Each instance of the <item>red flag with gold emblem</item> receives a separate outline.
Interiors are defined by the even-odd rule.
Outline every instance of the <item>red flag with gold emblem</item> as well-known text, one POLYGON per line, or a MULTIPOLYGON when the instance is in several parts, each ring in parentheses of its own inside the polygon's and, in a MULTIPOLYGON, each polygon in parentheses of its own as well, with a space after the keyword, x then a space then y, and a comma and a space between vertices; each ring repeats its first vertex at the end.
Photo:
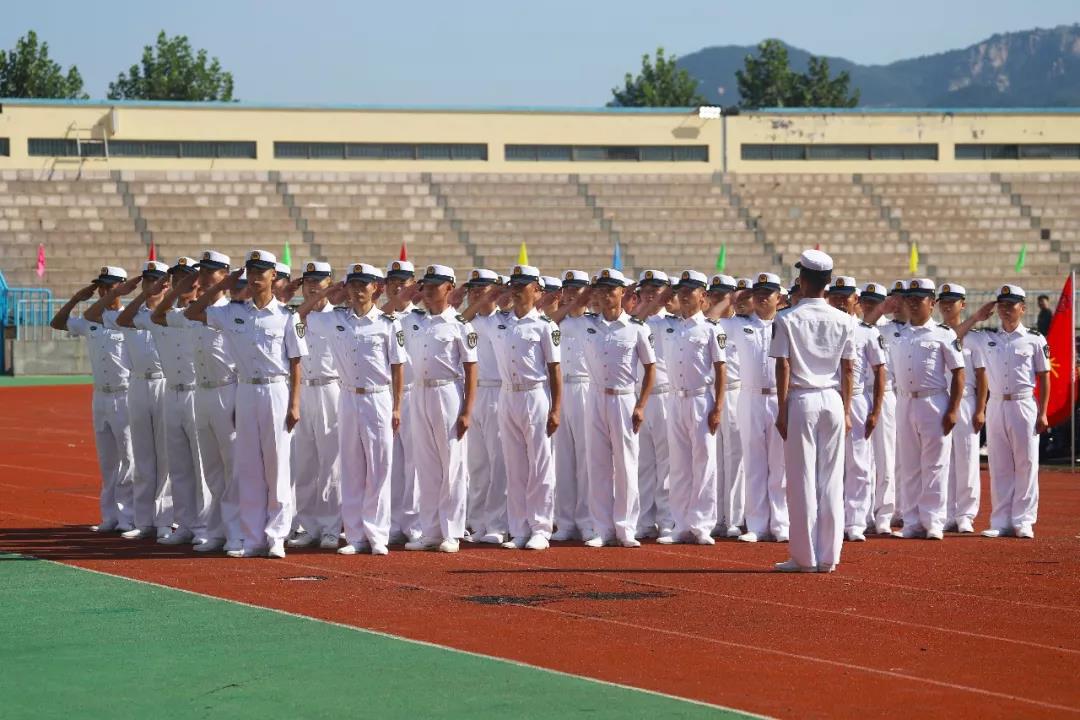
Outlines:
POLYGON ((1073 293, 1073 280, 1071 274, 1065 284, 1054 313, 1047 335, 1050 358, 1050 394, 1047 414, 1050 427, 1055 426, 1068 420, 1075 404, 1075 382, 1071 382, 1070 373, 1076 378, 1073 293))

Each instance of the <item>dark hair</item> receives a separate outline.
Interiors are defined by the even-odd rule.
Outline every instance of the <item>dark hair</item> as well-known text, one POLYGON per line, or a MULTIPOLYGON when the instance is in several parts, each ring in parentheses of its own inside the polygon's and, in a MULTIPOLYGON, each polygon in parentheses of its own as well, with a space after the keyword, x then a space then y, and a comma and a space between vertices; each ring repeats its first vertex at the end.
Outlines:
POLYGON ((799 285, 804 294, 807 290, 812 293, 823 291, 830 284, 832 277, 832 272, 828 270, 814 270, 800 267, 799 285))
POLYGON ((1038 296, 1037 300, 1042 301, 1040 300, 1045 300, 1049 301, 1049 296, 1043 294, 1038 296))

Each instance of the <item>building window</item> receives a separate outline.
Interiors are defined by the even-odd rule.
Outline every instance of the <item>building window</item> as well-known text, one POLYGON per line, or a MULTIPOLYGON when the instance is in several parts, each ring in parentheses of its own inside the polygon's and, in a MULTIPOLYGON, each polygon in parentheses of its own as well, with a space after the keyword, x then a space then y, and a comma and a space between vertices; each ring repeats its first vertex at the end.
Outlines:
POLYGON ((1080 158, 1080 144, 959 144, 954 147, 956 160, 1014 160, 1025 159, 1030 160, 1043 159, 1056 160, 1061 159, 1075 160, 1080 158))
POLYGON ((0 156, 10 156, 10 140, 7 138, 0 138, 0 156))
POLYGON ((487 161, 487 144, 409 143, 374 143, 274 142, 274 157, 280 159, 328 159, 351 160, 474 160, 487 161))
POLYGON ((823 161, 913 160, 938 160, 938 146, 934 144, 891 144, 887 145, 863 144, 742 144, 741 149, 741 159, 748 161, 800 161, 804 160, 823 161))
POLYGON ((578 146, 560 145, 505 145, 505 160, 510 161, 605 162, 708 162, 708 146, 638 146, 628 145, 606 146, 582 145, 578 146))
POLYGON ((93 140, 79 142, 73 139, 53 139, 31 138, 28 143, 29 156, 60 157, 106 157, 167 158, 221 158, 256 159, 256 143, 252 141, 171 141, 149 140, 116 140, 108 142, 93 140))

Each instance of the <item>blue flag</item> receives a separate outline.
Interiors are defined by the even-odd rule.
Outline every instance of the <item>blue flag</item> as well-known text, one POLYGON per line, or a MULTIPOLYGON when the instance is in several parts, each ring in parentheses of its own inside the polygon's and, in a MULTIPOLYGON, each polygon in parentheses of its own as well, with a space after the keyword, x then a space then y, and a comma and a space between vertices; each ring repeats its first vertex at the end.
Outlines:
POLYGON ((612 262, 612 268, 616 270, 622 271, 622 256, 620 243, 616 239, 613 251, 612 262))

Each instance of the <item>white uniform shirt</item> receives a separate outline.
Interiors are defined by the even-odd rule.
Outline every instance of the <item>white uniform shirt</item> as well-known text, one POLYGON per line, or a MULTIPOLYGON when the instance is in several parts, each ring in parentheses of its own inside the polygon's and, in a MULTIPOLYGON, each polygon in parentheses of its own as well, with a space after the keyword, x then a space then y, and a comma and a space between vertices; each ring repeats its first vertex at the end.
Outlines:
POLYGON ((896 382, 895 373, 893 368, 894 362, 891 357, 891 347, 895 339, 899 337, 900 331, 907 327, 907 323, 894 320, 888 320, 883 317, 878 320, 877 326, 880 334, 884 341, 886 353, 886 391, 895 390, 896 386, 896 382))
MULTIPOLYGON (((136 314, 133 323, 137 329, 150 332, 156 345, 168 387, 179 385, 192 386, 197 382, 194 362, 194 345, 190 333, 180 328, 163 326, 152 322, 151 318, 152 312, 136 314)), ((178 313, 182 316, 183 310, 175 307, 167 311, 167 315, 178 313)))
POLYGON ((951 371, 964 367, 964 360, 956 333, 946 326, 928 320, 924 325, 918 326, 909 323, 900 330, 890 349, 890 357, 893 363, 898 392, 922 392, 938 390, 947 392, 951 385, 951 371))
POLYGON ((297 334, 298 316, 277 300, 272 298, 263 309, 259 309, 250 301, 207 307, 206 312, 208 326, 228 334, 235 356, 237 371, 242 381, 279 376, 288 376, 290 368, 290 359, 302 357, 307 354, 306 342, 297 334))
POLYGON ((116 390, 127 387, 130 375, 130 359, 126 350, 124 333, 107 328, 101 323, 91 322, 81 317, 69 318, 67 326, 70 334, 75 337, 85 337, 87 341, 87 351, 96 387, 100 389, 116 390))
POLYGON ((585 354, 587 343, 587 328, 592 326, 591 321, 583 315, 578 317, 567 315, 559 325, 561 336, 560 346, 563 353, 561 367, 564 377, 588 378, 588 368, 586 362, 585 354))
POLYGON ((405 351, 405 337, 398 320, 373 306, 364 316, 358 316, 352 308, 338 308, 325 312, 312 312, 307 316, 305 339, 311 345, 317 342, 328 347, 333 355, 337 372, 346 387, 386 386, 391 384, 391 366, 405 363, 408 358, 405 351))
POLYGON ((872 392, 874 387, 874 368, 879 365, 886 364, 886 355, 885 344, 881 334, 877 328, 864 322, 858 322, 855 328, 855 356, 853 366, 853 385, 857 391, 860 387, 863 392, 872 392))
MULTIPOLYGON (((398 320, 405 335, 406 341, 406 348, 409 348, 409 341, 415 331, 413 328, 418 326, 415 318, 425 315, 423 311, 416 307, 412 302, 404 309, 396 313, 394 317, 398 320)), ((404 366, 404 382, 406 387, 410 386, 414 379, 413 361, 411 356, 407 356, 404 366)))
MULTIPOLYGON (((664 347, 663 338, 670 335, 669 330, 673 331, 678 318, 661 307, 659 312, 646 319, 646 326, 653 339, 654 354, 656 359, 654 365, 654 378, 653 385, 654 389, 663 386, 669 385, 671 381, 668 373, 664 347)), ((635 367, 636 383, 639 387, 643 378, 644 368, 641 364, 635 367)))
POLYGON ((736 341, 737 333, 743 333, 742 328, 748 317, 736 315, 731 317, 721 318, 717 321, 719 326, 727 338, 725 367, 726 385, 728 389, 737 389, 741 384, 743 375, 741 369, 741 359, 739 353, 739 346, 736 341))
POLYGON ((335 308, 328 304, 321 310, 314 310, 308 314, 304 336, 308 349, 308 354, 302 358, 300 367, 301 371, 301 378, 306 381, 335 379, 339 377, 338 369, 333 355, 329 333, 315 333, 309 332, 313 326, 312 318, 316 318, 315 323, 321 322, 317 319, 325 316, 329 317, 335 315, 335 308))
POLYGON ((436 314, 412 312, 402 323, 412 330, 405 329, 406 346, 412 365, 414 376, 417 381, 438 380, 463 380, 463 363, 477 362, 476 348, 478 337, 471 324, 462 321, 454 308, 448 307, 442 314, 436 314))
POLYGON ((671 383, 676 390, 694 390, 715 383, 715 363, 727 361, 725 350, 727 339, 719 325, 707 320, 701 311, 687 319, 672 317, 670 322, 673 332, 665 332, 661 343, 662 351, 668 362, 667 371, 671 383))
MULTIPOLYGON (((235 380, 235 362, 224 334, 200 322, 187 319, 182 312, 170 312, 166 316, 169 327, 188 331, 188 341, 194 340, 194 361, 197 379, 200 383, 213 384, 227 383, 235 380)), ((230 300, 223 296, 210 307, 221 307, 229 304, 230 300)))
POLYGON ((655 364, 656 357, 653 347, 653 339, 646 324, 632 319, 624 312, 615 320, 609 322, 600 315, 586 314, 590 326, 586 327, 587 348, 586 355, 591 381, 601 388, 625 389, 635 385, 635 365, 639 362, 643 365, 655 364))
POLYGON ((765 388, 776 388, 775 369, 775 362, 769 355, 772 336, 773 320, 763 320, 755 312, 743 318, 729 318, 728 327, 732 329, 727 336, 728 346, 735 348, 734 352, 739 358, 739 373, 742 383, 748 386, 752 392, 765 388))
POLYGON ((497 335, 505 326, 505 319, 509 313, 496 310, 486 316, 478 314, 470 321, 478 336, 476 352, 478 364, 477 375, 479 381, 496 382, 500 381, 500 372, 494 344, 497 335))
POLYGON ((771 358, 788 358, 790 371, 790 389, 840 389, 841 360, 854 360, 855 352, 854 342, 855 322, 853 317, 831 306, 822 298, 804 298, 795 306, 776 315, 773 324, 773 335, 770 348, 771 358))
MULTIPOLYGON (((115 323, 121 311, 107 310, 102 315, 103 323, 109 330, 121 332, 124 336, 124 341, 130 361, 130 366, 133 377, 138 378, 146 378, 148 374, 163 373, 158 351, 151 331, 122 327, 115 323)), ((150 310, 143 305, 138 309, 137 314, 144 314, 149 320, 150 310)))
POLYGON ((539 383, 548 380, 548 364, 560 362, 560 352, 561 332, 555 323, 532 308, 525 316, 518 318, 513 311, 497 314, 499 320, 493 342, 494 353, 497 359, 499 374, 504 386, 539 383))
POLYGON ((1013 332, 1006 332, 1003 328, 996 333, 989 333, 981 350, 975 353, 975 362, 986 369, 988 387, 992 395, 1011 394, 1034 389, 1036 373, 1050 371, 1049 348, 1045 337, 1036 331, 1027 329, 1022 323, 1013 332))
POLYGON ((973 397, 976 389, 976 368, 985 367, 985 363, 977 358, 977 354, 986 351, 986 343, 994 338, 994 333, 974 328, 965 335, 962 344, 962 349, 964 360, 964 366, 970 370, 965 373, 965 392, 968 396, 973 397))

